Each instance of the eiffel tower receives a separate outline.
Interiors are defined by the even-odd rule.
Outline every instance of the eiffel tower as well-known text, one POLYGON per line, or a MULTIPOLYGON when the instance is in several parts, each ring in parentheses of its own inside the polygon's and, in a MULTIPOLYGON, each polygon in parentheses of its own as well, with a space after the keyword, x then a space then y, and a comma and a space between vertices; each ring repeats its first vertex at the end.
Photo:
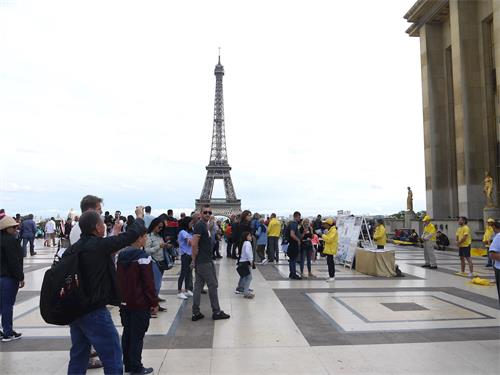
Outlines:
POLYGON ((214 111, 213 130, 210 160, 208 166, 206 167, 207 173, 200 199, 195 200, 196 209, 200 209, 205 204, 210 204, 214 215, 222 215, 227 216, 241 212, 241 200, 237 199, 230 174, 231 168, 228 162, 225 133, 224 109, 223 96, 223 84, 224 68, 220 62, 220 52, 218 62, 215 68, 216 85, 214 111), (215 179, 222 179, 224 182, 225 198, 221 199, 216 199, 212 198, 213 188, 215 179))

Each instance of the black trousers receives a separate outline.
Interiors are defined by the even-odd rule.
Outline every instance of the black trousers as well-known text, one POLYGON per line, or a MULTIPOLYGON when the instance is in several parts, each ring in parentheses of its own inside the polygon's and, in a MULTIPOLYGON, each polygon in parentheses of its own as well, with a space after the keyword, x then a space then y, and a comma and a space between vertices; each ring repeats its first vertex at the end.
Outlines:
POLYGON ((143 341, 146 331, 148 330, 150 317, 150 311, 148 310, 134 311, 121 308, 120 310, 121 322, 123 327, 122 342, 123 360, 125 372, 139 372, 143 369, 142 358, 143 341))
POLYGON ((327 254, 326 256, 328 268, 329 276, 331 278, 335 277, 335 270, 334 255, 329 255, 327 254))
POLYGON ((227 258, 230 258, 231 257, 232 241, 229 239, 226 240, 227 245, 226 250, 226 254, 227 258))

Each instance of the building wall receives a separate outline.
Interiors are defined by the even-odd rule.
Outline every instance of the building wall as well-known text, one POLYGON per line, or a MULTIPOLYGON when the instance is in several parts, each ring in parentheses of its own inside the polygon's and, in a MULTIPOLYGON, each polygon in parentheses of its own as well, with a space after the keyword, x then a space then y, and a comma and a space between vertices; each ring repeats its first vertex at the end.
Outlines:
POLYGON ((420 37, 423 105, 424 151, 425 158, 427 211, 434 218, 445 219, 459 215, 481 220, 485 203, 483 188, 485 172, 489 171, 497 182, 500 175, 499 168, 498 146, 500 139, 499 67, 500 63, 500 0, 474 1, 450 0, 438 10, 438 2, 419 0, 410 11, 409 21, 414 23, 412 34, 420 37))

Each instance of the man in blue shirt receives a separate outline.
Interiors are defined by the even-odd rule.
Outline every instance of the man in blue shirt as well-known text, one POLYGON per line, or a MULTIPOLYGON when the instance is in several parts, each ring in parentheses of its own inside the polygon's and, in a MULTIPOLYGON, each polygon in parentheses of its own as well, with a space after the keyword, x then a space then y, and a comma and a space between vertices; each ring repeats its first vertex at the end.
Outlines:
POLYGON ((489 249, 489 253, 490 257, 494 262, 493 267, 495 275, 497 290, 499 298, 500 303, 500 237, 498 234, 500 231, 500 222, 496 220, 493 224, 493 229, 495 234, 492 242, 489 249))
POLYGON ((23 220, 21 227, 21 235, 22 241, 23 257, 27 257, 27 247, 28 241, 30 246, 30 255, 33 256, 37 254, 34 250, 34 243, 35 235, 37 230, 36 225, 33 219, 33 214, 29 214, 27 219, 23 220))

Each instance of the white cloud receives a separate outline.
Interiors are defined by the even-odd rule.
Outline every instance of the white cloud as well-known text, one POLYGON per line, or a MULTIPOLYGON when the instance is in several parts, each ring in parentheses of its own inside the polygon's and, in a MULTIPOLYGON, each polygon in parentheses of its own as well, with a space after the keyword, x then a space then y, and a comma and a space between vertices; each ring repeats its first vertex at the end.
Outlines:
POLYGON ((424 208, 424 179, 419 42, 403 33, 408 24, 402 17, 415 0, 338 2, 326 1, 256 1, 249 3, 216 0, 199 2, 131 1, 17 1, 0 12, 0 119, 4 152, 13 158, 2 165, 2 179, 16 184, 16 199, 8 204, 11 210, 31 211, 49 205, 65 213, 87 193, 102 194, 108 207, 123 208, 141 202, 154 202, 157 206, 190 207, 201 192, 210 150, 215 82, 213 72, 218 47, 222 45, 222 59, 226 72, 224 84, 227 144, 236 192, 244 206, 258 211, 270 206, 285 211, 297 207, 334 212, 338 209, 391 213, 405 208, 406 186, 413 186, 416 210, 424 208), (377 33, 366 32, 373 24, 377 18, 377 33), (356 14, 356 22, 344 14, 356 14))

